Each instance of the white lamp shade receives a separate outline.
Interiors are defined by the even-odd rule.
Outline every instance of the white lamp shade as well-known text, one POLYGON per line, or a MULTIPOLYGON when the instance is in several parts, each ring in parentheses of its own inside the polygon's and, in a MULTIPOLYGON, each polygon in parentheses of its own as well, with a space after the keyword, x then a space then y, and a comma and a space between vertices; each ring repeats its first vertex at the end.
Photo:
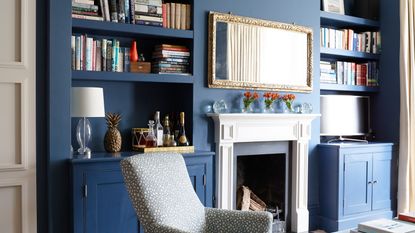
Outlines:
POLYGON ((71 117, 105 117, 105 110, 104 103, 103 88, 91 87, 72 87, 71 92, 71 117))

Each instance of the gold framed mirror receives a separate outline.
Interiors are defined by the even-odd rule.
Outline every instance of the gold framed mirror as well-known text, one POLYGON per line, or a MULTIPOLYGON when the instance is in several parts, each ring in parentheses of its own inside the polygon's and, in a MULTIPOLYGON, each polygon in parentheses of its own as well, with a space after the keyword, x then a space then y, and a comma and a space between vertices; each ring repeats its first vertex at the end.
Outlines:
POLYGON ((247 89, 281 91, 312 92, 312 70, 313 34, 312 29, 307 27, 264 20, 215 12, 209 12, 208 64, 208 88, 247 89))

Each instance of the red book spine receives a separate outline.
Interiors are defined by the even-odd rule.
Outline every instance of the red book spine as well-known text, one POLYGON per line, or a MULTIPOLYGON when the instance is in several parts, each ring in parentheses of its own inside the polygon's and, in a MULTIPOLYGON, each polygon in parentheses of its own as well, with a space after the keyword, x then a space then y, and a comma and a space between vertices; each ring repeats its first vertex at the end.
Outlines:
POLYGON ((403 215, 399 214, 398 217, 399 220, 410 222, 415 223, 415 217, 410 216, 406 215, 403 215))
POLYGON ((164 2, 162 5, 162 17, 163 21, 162 26, 165 28, 167 28, 167 18, 166 9, 166 5, 164 2))

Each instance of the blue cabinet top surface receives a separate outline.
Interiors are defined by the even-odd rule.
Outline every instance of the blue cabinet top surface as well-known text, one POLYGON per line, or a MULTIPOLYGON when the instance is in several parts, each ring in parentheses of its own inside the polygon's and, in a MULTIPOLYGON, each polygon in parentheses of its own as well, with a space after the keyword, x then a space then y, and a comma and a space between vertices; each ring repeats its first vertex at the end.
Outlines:
MULTIPOLYGON (((139 152, 133 151, 124 151, 126 152, 112 153, 104 152, 100 152, 92 153, 92 154, 91 158, 85 158, 77 156, 76 156, 69 161, 73 164, 82 163, 87 163, 106 162, 119 161, 126 157, 133 156, 131 155, 139 154, 139 152)), ((196 151, 193 153, 182 153, 183 156, 186 157, 209 156, 213 155, 216 153, 209 151, 196 151)))
POLYGON ((389 146, 389 147, 394 145, 394 143, 388 142, 371 142, 367 143, 355 142, 342 142, 338 143, 321 143, 317 146, 324 147, 328 147, 347 148, 355 148, 372 147, 389 146))

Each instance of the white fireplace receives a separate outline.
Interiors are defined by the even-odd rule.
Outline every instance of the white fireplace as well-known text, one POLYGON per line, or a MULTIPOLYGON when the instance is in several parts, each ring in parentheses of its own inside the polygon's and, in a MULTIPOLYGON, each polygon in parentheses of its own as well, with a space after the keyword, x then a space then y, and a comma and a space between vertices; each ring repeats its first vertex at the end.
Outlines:
POLYGON ((233 208, 235 201, 235 184, 234 186, 235 165, 234 144, 248 142, 264 142, 291 141, 292 148, 290 156, 292 161, 291 178, 291 207, 290 211, 291 227, 291 231, 298 232, 307 232, 309 224, 309 214, 307 206, 308 192, 308 145, 311 134, 311 121, 321 115, 317 114, 233 114, 207 114, 214 120, 215 126, 216 160, 216 196, 217 200, 216 204, 218 208, 229 209, 233 208))

